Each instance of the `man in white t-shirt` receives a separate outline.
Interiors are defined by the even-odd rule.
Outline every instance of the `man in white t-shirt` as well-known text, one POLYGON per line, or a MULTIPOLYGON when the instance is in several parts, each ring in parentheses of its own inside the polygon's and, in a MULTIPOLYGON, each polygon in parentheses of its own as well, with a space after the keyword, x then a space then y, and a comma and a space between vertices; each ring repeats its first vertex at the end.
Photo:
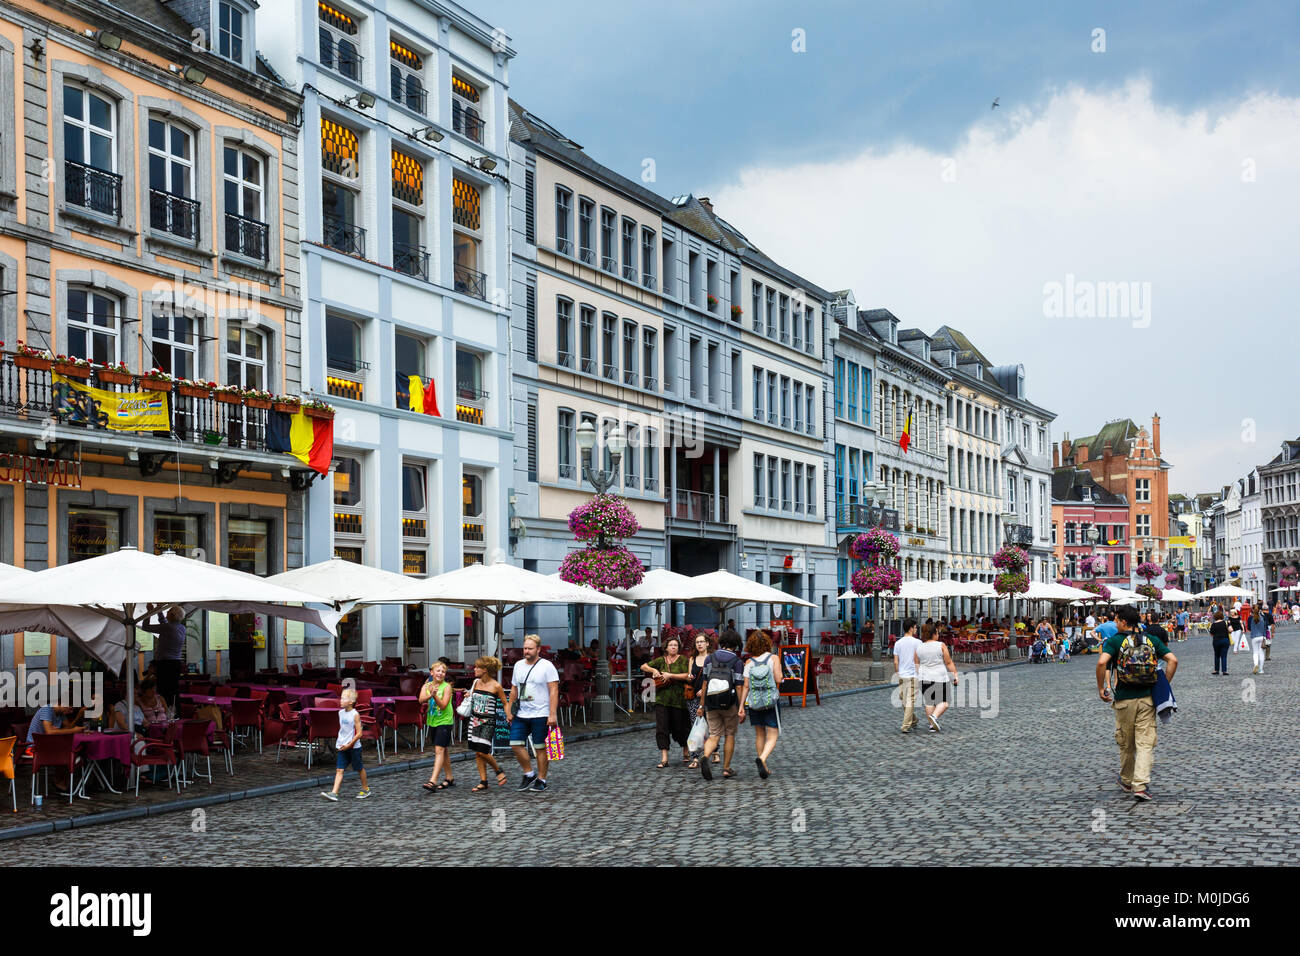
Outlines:
POLYGON ((915 714, 915 705, 917 681, 918 677, 915 660, 916 648, 920 646, 921 642, 916 635, 917 623, 915 619, 909 617, 903 622, 904 636, 897 641, 894 648, 894 661, 899 680, 899 691, 904 712, 901 730, 905 734, 910 732, 919 722, 915 714))
POLYGON ((531 634, 524 637, 523 658, 513 668, 510 701, 511 714, 510 744, 524 773, 519 791, 545 792, 547 788, 548 759, 546 755, 545 743, 550 727, 557 726, 557 711, 559 692, 559 676, 553 664, 541 657, 540 637, 531 634), (537 760, 537 771, 533 770, 528 748, 530 738, 537 760))

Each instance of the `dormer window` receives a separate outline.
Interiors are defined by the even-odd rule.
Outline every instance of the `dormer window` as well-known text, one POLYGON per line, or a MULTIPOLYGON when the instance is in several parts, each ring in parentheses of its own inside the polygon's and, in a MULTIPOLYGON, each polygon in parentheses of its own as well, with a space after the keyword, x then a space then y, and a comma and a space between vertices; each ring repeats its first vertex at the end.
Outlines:
POLYGON ((252 25, 252 15, 244 5, 230 0, 218 0, 216 7, 216 39, 214 52, 222 57, 242 65, 246 65, 245 53, 252 47, 251 29, 252 25))

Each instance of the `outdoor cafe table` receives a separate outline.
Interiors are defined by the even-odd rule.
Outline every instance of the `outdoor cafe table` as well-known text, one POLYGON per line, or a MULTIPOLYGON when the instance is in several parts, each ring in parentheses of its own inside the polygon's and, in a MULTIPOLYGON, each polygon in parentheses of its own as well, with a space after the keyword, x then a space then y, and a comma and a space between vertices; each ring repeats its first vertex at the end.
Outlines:
POLYGON ((84 789, 93 772, 106 789, 116 794, 121 792, 113 788, 110 781, 98 764, 101 760, 116 760, 129 770, 131 765, 131 747, 132 735, 125 732, 98 732, 78 733, 74 734, 74 746, 85 762, 85 772, 73 792, 77 796, 84 796, 84 789))
POLYGON ((283 691, 290 700, 300 706, 310 706, 317 697, 328 696, 326 691, 316 688, 311 688, 238 683, 227 685, 236 688, 250 691, 261 691, 269 693, 273 691, 283 691))

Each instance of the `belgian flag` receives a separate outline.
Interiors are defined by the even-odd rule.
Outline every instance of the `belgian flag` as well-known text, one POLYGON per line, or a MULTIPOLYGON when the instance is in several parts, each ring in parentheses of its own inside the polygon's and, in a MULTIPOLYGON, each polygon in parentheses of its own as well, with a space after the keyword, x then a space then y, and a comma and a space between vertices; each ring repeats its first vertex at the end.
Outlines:
POLYGON ((321 475, 328 473, 333 454, 333 419, 314 418, 301 411, 294 413, 273 411, 268 412, 267 440, 270 450, 292 455, 321 475))
POLYGON ((903 453, 907 452, 911 441, 912 411, 909 407, 905 425, 899 440, 899 445, 903 453))

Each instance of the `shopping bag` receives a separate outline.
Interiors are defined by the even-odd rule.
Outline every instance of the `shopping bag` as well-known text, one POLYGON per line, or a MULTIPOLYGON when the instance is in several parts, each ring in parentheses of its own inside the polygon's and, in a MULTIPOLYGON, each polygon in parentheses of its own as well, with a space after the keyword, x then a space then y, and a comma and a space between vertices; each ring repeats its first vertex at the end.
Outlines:
POLYGON ((558 725, 551 727, 547 735, 545 743, 546 754, 549 761, 556 761, 563 760, 565 755, 564 744, 562 733, 558 725))
POLYGON ((1248 651, 1250 647, 1249 641, 1244 632, 1239 632, 1240 636, 1234 648, 1234 653, 1239 652, 1248 651))
POLYGON ((695 753, 701 751, 707 738, 707 722, 704 716, 697 716, 688 737, 687 747, 690 752, 695 753))

